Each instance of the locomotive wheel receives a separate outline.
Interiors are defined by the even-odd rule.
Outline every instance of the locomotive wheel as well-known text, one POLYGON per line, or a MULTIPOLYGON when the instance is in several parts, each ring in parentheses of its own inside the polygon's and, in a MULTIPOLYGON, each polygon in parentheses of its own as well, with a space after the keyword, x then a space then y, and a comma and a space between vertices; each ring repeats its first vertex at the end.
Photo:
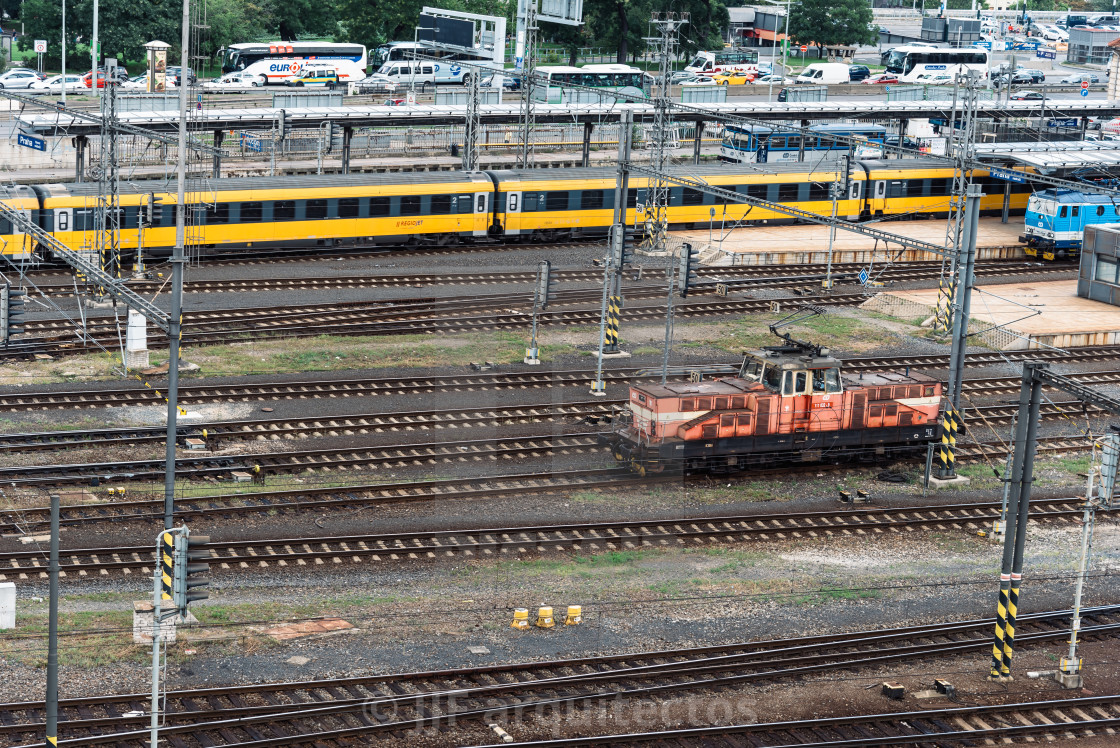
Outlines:
POLYGON ((625 459, 625 457, 620 449, 616 447, 613 453, 614 457, 616 461, 623 462, 625 459))
POLYGON ((645 465, 641 463, 636 465, 635 469, 639 476, 644 478, 647 474, 647 470, 645 465))

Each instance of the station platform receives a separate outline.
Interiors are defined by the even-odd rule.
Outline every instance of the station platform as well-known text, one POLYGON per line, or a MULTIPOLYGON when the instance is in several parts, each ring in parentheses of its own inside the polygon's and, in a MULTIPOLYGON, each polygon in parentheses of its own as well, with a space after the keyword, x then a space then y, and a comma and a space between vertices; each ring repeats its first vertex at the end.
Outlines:
MULTIPOLYGON (((721 266, 819 264, 828 262, 828 227, 813 225, 763 225, 730 230, 721 242, 718 228, 711 233, 707 229, 671 232, 675 238, 701 248, 700 261, 703 265, 721 266)), ((901 250, 898 245, 883 246, 874 239, 854 232, 836 230, 832 261, 836 263, 865 263, 891 261, 925 261, 941 259, 938 255, 920 250, 901 250)), ((1012 218, 1005 225, 998 217, 980 218, 977 260, 1016 259, 1026 257, 1018 238, 1022 231, 1022 216, 1012 218)), ((945 244, 948 227, 946 218, 916 221, 892 221, 876 223, 876 228, 933 244, 945 244)))
MULTIPOLYGON (((972 296, 970 330, 981 340, 998 350, 1025 350, 1052 347, 1061 348, 1096 345, 1120 345, 1120 307, 1077 297, 1077 280, 1064 280, 1032 283, 977 286, 972 296)), ((937 289, 882 292, 863 304, 863 308, 910 320, 933 316, 938 296, 937 289)))

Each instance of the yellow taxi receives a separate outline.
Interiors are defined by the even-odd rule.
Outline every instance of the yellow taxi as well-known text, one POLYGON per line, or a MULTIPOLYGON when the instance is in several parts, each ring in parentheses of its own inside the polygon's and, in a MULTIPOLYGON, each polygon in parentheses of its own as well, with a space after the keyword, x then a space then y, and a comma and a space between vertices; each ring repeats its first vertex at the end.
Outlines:
POLYGON ((719 85, 743 85, 753 82, 753 75, 738 71, 725 71, 716 73, 711 76, 714 82, 719 85))

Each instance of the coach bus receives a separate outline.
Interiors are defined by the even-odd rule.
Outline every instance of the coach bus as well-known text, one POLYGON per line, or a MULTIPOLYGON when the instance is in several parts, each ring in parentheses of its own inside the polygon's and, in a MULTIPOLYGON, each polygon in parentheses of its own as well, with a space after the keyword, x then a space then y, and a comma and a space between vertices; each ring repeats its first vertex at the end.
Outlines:
POLYGON ((703 51, 697 52, 695 58, 683 69, 687 72, 695 73, 699 75, 709 75, 732 70, 758 75, 758 52, 750 50, 728 50, 715 52, 703 51))
POLYGON ((544 100, 545 84, 540 78, 547 78, 548 103, 557 103, 574 99, 579 100, 579 92, 571 92, 577 96, 563 94, 564 86, 578 86, 601 89, 607 92, 615 91, 634 97, 648 98, 652 79, 646 72, 638 68, 619 64, 592 64, 581 67, 555 66, 544 66, 535 68, 538 92, 533 97, 544 100))
POLYGON ((948 75, 954 78, 959 71, 972 70, 978 72, 981 78, 987 78, 989 71, 989 52, 981 48, 964 48, 960 49, 934 48, 912 45, 897 47, 891 50, 885 59, 885 70, 898 76, 900 83, 910 83, 919 82, 919 77, 927 75, 948 75))
POLYGON ((872 145, 883 143, 886 136, 886 130, 882 125, 840 123, 814 126, 808 128, 811 134, 785 130, 779 125, 775 127, 729 125, 725 127, 719 157, 721 161, 737 163, 764 163, 804 161, 813 164, 836 160, 849 153, 849 144, 828 136, 852 139, 872 145))
POLYGON ((284 84, 298 75, 307 63, 321 63, 335 67, 341 81, 350 82, 365 78, 368 62, 366 46, 359 44, 305 41, 301 42, 242 43, 229 45, 224 51, 222 59, 222 74, 242 72, 259 79, 262 84, 284 84))

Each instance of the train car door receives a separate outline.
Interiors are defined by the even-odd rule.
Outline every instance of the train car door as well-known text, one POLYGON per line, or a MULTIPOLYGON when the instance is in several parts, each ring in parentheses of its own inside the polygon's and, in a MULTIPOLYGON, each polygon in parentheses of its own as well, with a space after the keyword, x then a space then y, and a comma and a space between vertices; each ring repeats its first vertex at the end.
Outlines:
POLYGON ((843 415, 843 393, 839 369, 835 368, 811 370, 810 385, 810 407, 813 430, 832 431, 840 429, 843 415))
POLYGON ((779 423, 781 432, 788 433, 807 430, 811 419, 811 400, 809 380, 809 372, 802 370, 788 370, 783 373, 781 407, 779 423))
POLYGON ((522 191, 511 191, 505 193, 505 211, 506 215, 505 228, 506 235, 517 235, 521 233, 522 191))
POLYGON ((488 232, 489 222, 489 216, 488 212, 489 204, 489 192, 476 192, 474 196, 473 218, 471 223, 473 236, 486 236, 488 232))
POLYGON ((848 198, 849 202, 849 210, 846 218, 851 221, 855 221, 859 219, 862 208, 862 190, 864 183, 851 178, 850 182, 848 198))
POLYGON ((872 215, 885 212, 888 180, 877 180, 872 183, 874 188, 873 196, 869 200, 869 209, 872 215))

